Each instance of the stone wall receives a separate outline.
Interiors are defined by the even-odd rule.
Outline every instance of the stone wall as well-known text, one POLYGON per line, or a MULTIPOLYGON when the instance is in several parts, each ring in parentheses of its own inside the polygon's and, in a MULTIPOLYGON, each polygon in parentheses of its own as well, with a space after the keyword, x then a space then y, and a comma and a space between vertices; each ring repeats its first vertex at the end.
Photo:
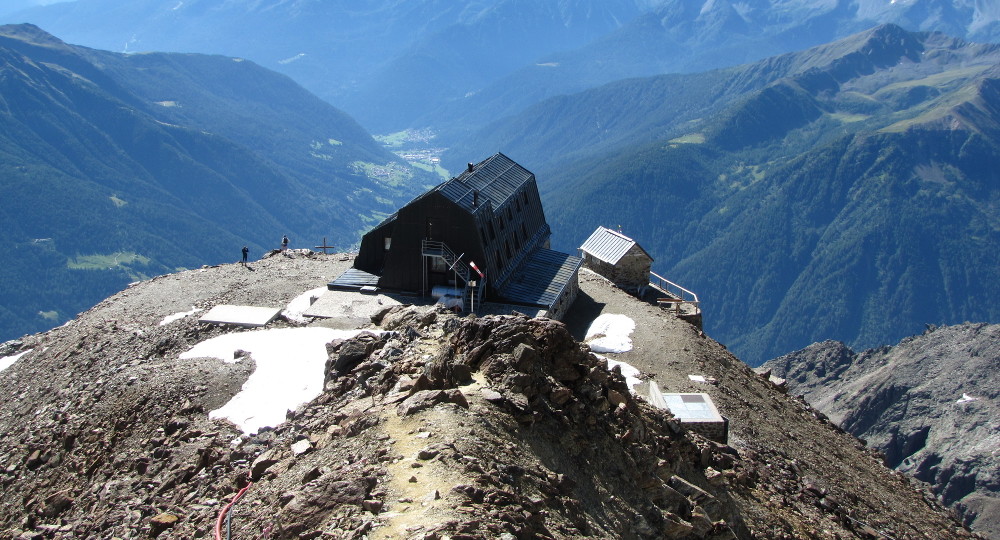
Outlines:
POLYGON ((584 266, 602 275, 621 287, 627 289, 648 286, 652 261, 637 244, 617 262, 615 266, 584 252, 584 266))
POLYGON ((557 300, 548 313, 548 317, 553 319, 560 320, 564 317, 566 313, 575 300, 579 293, 579 286, 578 277, 575 273, 567 285, 561 296, 557 300))

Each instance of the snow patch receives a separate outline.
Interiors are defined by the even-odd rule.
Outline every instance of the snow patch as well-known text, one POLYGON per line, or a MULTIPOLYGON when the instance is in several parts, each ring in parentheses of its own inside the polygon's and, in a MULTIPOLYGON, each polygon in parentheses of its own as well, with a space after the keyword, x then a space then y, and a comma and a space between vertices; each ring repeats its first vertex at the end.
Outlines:
POLYGON ((625 378, 631 393, 635 395, 636 393, 636 387, 642 382, 640 378, 640 371, 636 368, 627 363, 609 359, 600 355, 595 355, 599 358, 607 361, 609 370, 613 369, 616 366, 620 366, 621 373, 625 378))
POLYGON ((281 60, 279 60, 278 63, 283 65, 291 63, 301 59, 307 55, 304 53, 300 53, 294 56, 281 60))
POLYGON ((632 348, 632 341, 629 336, 635 328, 635 321, 625 315, 615 314, 602 314, 593 321, 588 329, 584 341, 594 352, 613 353, 629 352, 632 348))
POLYGON ((239 362, 234 353, 239 349, 248 352, 256 364, 256 368, 236 395, 225 405, 208 413, 211 419, 229 419, 246 434, 257 433, 262 427, 274 427, 285 421, 287 412, 319 396, 323 389, 325 364, 328 356, 325 345, 335 339, 350 339, 365 330, 338 330, 326 328, 309 327, 264 330, 226 334, 202 342, 180 355, 181 359, 212 357, 231 363, 239 362))
POLYGON ((12 365, 20 358, 26 354, 32 351, 34 349, 30 349, 14 355, 8 356, 0 357, 0 372, 6 369, 12 365))
POLYGON ((956 401, 956 404, 962 404, 977 401, 981 399, 981 398, 968 395, 967 393, 963 393, 962 397, 956 401))
POLYGON ((324 286, 307 291, 299 295, 288 304, 282 314, 285 317, 290 320, 303 323, 310 321, 304 314, 313 303, 313 297, 317 298, 323 295, 327 291, 327 287, 324 286))
POLYGON ((165 317, 159 322, 159 326, 164 326, 170 323, 196 313, 203 310, 200 308, 191 307, 193 308, 189 311, 185 312, 180 312, 169 315, 165 317))

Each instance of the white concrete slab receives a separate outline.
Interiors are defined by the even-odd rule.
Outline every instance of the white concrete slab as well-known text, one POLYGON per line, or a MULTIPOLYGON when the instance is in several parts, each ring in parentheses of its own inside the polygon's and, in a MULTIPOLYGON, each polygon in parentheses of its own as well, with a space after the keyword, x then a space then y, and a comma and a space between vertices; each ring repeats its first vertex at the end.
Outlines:
POLYGON ((699 422, 725 422, 708 394, 700 393, 677 393, 675 394, 662 394, 663 398, 668 408, 674 416, 680 419, 682 423, 699 422))
POLYGON ((403 304, 399 300, 383 294, 367 294, 351 291, 328 290, 321 296, 303 313, 305 317, 355 319, 367 321, 371 316, 388 307, 403 304))
POLYGON ((257 327, 264 326, 278 316, 282 308, 276 308, 230 305, 217 305, 199 319, 199 323, 210 324, 230 324, 249 327, 257 327))
POLYGON ((648 393, 648 397, 647 401, 656 407, 663 409, 667 409, 668 407, 661 391, 656 382, 651 380, 649 382, 648 393))

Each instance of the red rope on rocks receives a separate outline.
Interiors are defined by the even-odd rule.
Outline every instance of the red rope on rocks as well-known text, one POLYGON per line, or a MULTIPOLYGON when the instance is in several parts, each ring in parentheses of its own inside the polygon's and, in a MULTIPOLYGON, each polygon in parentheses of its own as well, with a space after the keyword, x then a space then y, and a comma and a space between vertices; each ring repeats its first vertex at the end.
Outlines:
POLYGON ((225 507, 221 510, 216 523, 215 530, 215 540, 223 540, 222 533, 222 526, 226 515, 232 507, 245 493, 252 485, 252 482, 248 481, 247 485, 242 488, 225 507))

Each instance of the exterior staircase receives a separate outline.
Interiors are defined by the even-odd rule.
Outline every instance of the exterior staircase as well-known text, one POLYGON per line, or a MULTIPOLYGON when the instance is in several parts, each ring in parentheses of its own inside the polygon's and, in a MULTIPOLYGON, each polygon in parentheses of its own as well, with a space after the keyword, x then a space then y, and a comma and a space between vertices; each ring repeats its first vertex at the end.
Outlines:
POLYGON ((442 259, 449 268, 449 272, 453 272, 463 281, 463 298, 465 309, 471 311, 471 308, 481 305, 484 287, 482 282, 477 282, 477 286, 470 286, 471 276, 471 271, 467 264, 461 261, 458 255, 443 242, 426 239, 422 241, 421 252, 424 257, 433 257, 442 259))

